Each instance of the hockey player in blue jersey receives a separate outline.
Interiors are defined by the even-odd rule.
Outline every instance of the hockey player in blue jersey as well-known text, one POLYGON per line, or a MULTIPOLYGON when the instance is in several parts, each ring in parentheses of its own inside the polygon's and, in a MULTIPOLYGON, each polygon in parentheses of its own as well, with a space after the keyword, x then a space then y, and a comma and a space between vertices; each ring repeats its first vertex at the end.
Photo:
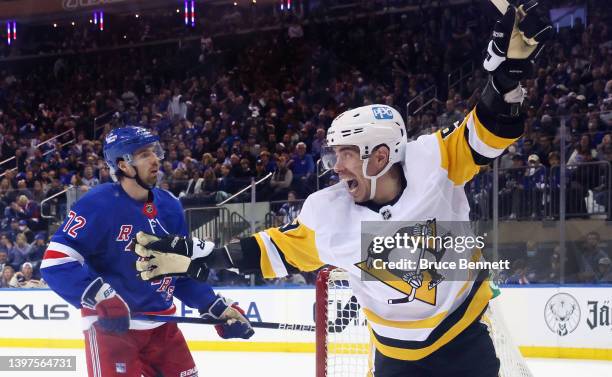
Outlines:
MULTIPOLYGON (((86 345, 87 368, 89 377, 192 376, 197 376, 197 370, 182 333, 175 324, 135 320, 130 319, 130 314, 174 314, 176 310, 173 300, 174 295, 188 306, 198 309, 203 317, 227 319, 226 324, 217 326, 218 333, 225 338, 248 338, 253 335, 253 330, 239 307, 215 294, 210 286, 188 278, 165 277, 146 283, 137 277, 134 265, 137 258, 131 250, 136 233, 142 231, 159 236, 178 233, 186 237, 188 232, 180 202, 170 192, 154 187, 164 153, 156 136, 146 129, 138 127, 125 127, 112 130, 105 138, 104 157, 116 182, 96 186, 73 206, 64 222, 52 238, 41 265, 41 274, 54 291, 75 307, 81 308, 86 345)), ((212 244, 203 241, 198 246, 203 249, 212 248, 212 244)))

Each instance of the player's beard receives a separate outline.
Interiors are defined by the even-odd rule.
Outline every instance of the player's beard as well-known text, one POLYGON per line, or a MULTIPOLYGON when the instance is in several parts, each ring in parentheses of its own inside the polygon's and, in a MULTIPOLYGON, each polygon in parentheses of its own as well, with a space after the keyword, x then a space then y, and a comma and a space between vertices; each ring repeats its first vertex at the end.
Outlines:
POLYGON ((144 176, 145 177, 141 176, 141 180, 146 184, 150 186, 152 186, 156 184, 157 182, 157 175, 153 173, 149 172, 145 172, 144 176))

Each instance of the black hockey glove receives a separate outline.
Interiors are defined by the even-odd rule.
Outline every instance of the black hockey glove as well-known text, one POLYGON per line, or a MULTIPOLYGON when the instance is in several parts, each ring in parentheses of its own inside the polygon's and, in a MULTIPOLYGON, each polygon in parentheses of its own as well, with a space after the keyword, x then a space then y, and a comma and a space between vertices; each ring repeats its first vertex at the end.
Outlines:
POLYGON ((487 55, 483 64, 484 68, 493 75, 496 88, 500 93, 504 94, 516 88, 520 80, 531 77, 533 73, 533 63, 544 47, 544 42, 551 37, 553 29, 550 24, 539 18, 536 11, 537 1, 533 0, 516 8, 510 4, 504 16, 496 22, 487 50, 487 55))
POLYGON ((214 243, 194 238, 194 239, 177 236, 169 236, 162 238, 141 231, 136 234, 136 244, 134 250, 139 257, 136 263, 136 268, 141 278, 146 281, 157 279, 167 276, 187 276, 202 281, 206 281, 209 273, 209 268, 207 264, 208 256, 214 251, 214 243))

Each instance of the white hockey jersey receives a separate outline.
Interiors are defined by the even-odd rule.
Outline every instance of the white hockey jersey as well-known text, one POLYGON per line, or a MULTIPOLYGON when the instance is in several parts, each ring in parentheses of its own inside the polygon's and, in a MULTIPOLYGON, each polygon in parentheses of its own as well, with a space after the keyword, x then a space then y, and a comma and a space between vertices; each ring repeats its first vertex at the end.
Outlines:
POLYGON ((487 281, 476 281, 475 276, 441 282, 434 290, 428 290, 425 283, 415 292, 418 300, 397 304, 389 304, 387 300, 405 297, 411 287, 404 293, 380 281, 362 281, 362 272, 355 264, 363 260, 361 253, 361 221, 382 221, 386 218, 396 221, 422 221, 433 218, 439 221, 469 221, 469 207, 463 185, 478 172, 479 167, 475 162, 475 156, 481 161, 497 157, 516 139, 498 136, 481 124, 475 109, 466 116, 462 123, 408 143, 403 164, 406 186, 399 199, 392 205, 383 207, 378 213, 354 202, 343 182, 312 194, 307 198, 297 219, 292 223, 280 228, 273 228, 257 233, 255 237, 261 253, 260 262, 264 278, 282 277, 293 267, 303 271, 315 270, 327 264, 339 267, 349 272, 354 293, 368 320, 372 342, 381 353, 389 357, 405 360, 418 360, 430 354, 450 341, 481 315, 493 293, 487 281))

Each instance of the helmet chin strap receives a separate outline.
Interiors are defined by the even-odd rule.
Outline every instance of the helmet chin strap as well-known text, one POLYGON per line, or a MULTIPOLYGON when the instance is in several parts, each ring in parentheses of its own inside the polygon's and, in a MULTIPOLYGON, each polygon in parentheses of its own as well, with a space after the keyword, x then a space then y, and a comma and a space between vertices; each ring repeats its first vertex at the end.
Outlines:
POLYGON ((373 200, 376 192, 377 184, 376 186, 377 180, 379 178, 387 172, 391 168, 393 164, 389 161, 388 160, 387 164, 377 175, 373 176, 369 176, 367 173, 367 168, 368 160, 364 160, 364 162, 362 166, 362 170, 364 177, 369 179, 371 183, 370 190, 370 195, 369 200, 373 200))
POLYGON ((134 165, 130 164, 134 169, 136 173, 135 176, 131 177, 123 173, 124 177, 135 180, 137 184, 146 190, 150 191, 151 190, 155 187, 155 184, 151 185, 148 185, 144 182, 143 182, 138 173, 138 168, 134 165))

